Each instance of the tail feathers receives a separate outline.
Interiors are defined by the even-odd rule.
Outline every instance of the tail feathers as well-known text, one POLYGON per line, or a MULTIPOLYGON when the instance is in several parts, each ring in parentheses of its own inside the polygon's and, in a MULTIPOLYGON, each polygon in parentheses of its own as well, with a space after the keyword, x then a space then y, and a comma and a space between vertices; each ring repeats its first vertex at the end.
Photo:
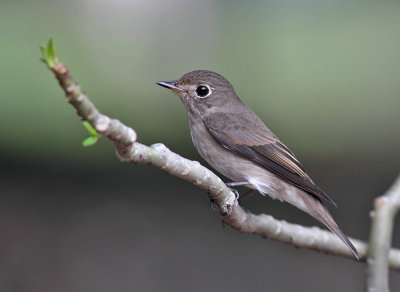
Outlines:
POLYGON ((271 181, 271 177, 263 179, 260 179, 256 177, 247 177, 246 180, 256 189, 263 194, 267 194, 274 199, 278 199, 287 202, 309 214, 319 221, 324 224, 334 233, 338 236, 341 240, 351 251, 355 258, 360 259, 360 257, 356 249, 347 236, 343 233, 334 220, 328 210, 323 204, 321 200, 317 197, 305 192, 278 179, 271 181))
POLYGON ((357 250, 349 239, 338 226, 327 209, 326 208, 321 201, 318 200, 314 200, 316 201, 315 208, 313 208, 314 214, 311 215, 324 224, 334 233, 338 236, 345 245, 349 248, 356 259, 358 260, 360 259, 360 255, 359 255, 357 250))

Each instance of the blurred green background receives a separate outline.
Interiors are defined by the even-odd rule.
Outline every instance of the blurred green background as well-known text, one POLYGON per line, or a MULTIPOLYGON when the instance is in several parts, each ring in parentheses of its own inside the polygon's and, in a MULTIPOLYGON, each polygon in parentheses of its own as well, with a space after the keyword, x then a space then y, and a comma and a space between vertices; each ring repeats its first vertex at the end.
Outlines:
MULTIPOLYGON (((209 208, 207 196, 193 186, 147 166, 123 164, 116 159, 112 145, 103 138, 92 148, 83 148, 80 143, 87 134, 52 75, 40 61, 39 45, 54 37, 59 56, 101 111, 131 126, 137 131, 139 141, 148 144, 159 142, 189 158, 202 161, 191 144, 185 111, 177 96, 156 85, 157 81, 173 80, 192 70, 206 69, 218 72, 230 80, 240 98, 258 114, 278 137, 293 150, 314 179, 338 204, 339 208, 332 211, 342 229, 351 236, 367 239, 370 225, 369 214, 374 198, 386 190, 400 171, 400 124, 400 1, 215 1, 159 1, 87 0, 59 1, 0 1, 0 195, 0 291, 9 291, 277 291, 361 291, 364 286, 364 264, 290 247, 222 228, 217 214, 209 208)), ((245 203, 251 211, 269 213, 291 222, 316 226, 315 221, 290 206, 257 196, 245 203)), ((391 288, 400 287, 400 273, 391 273, 391 288)), ((394 233, 394 241, 399 247, 400 233, 394 233)))

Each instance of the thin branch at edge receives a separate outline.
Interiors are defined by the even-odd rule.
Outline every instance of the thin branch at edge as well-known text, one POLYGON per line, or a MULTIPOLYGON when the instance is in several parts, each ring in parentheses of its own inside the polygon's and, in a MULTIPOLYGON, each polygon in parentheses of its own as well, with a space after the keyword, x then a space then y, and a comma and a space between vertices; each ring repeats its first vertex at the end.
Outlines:
POLYGON ((370 236, 370 244, 368 250, 368 257, 367 262, 368 266, 367 273, 367 287, 368 291, 389 291, 389 266, 391 261, 390 256, 390 249, 395 215, 398 211, 400 207, 400 174, 394 183, 384 195, 375 199, 374 204, 374 210, 372 214, 372 224, 370 236))

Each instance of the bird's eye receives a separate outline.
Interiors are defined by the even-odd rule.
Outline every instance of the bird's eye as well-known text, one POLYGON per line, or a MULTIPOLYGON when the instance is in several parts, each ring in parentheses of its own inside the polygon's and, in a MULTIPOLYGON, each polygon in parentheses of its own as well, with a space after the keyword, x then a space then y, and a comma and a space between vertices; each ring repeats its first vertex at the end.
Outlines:
POLYGON ((197 87, 196 92, 199 97, 203 98, 208 96, 211 92, 210 88, 209 87, 204 85, 201 85, 197 87))

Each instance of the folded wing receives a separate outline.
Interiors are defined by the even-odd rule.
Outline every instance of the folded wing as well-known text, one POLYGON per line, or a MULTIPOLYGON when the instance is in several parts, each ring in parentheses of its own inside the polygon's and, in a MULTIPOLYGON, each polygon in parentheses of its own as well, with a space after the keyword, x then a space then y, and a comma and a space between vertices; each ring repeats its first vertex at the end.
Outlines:
POLYGON ((237 154, 248 159, 273 173, 285 181, 320 199, 323 199, 336 206, 332 199, 323 192, 309 177, 300 163, 289 149, 279 141, 260 119, 256 118, 249 119, 241 115, 217 112, 205 117, 203 121, 210 134, 222 145, 237 154))

